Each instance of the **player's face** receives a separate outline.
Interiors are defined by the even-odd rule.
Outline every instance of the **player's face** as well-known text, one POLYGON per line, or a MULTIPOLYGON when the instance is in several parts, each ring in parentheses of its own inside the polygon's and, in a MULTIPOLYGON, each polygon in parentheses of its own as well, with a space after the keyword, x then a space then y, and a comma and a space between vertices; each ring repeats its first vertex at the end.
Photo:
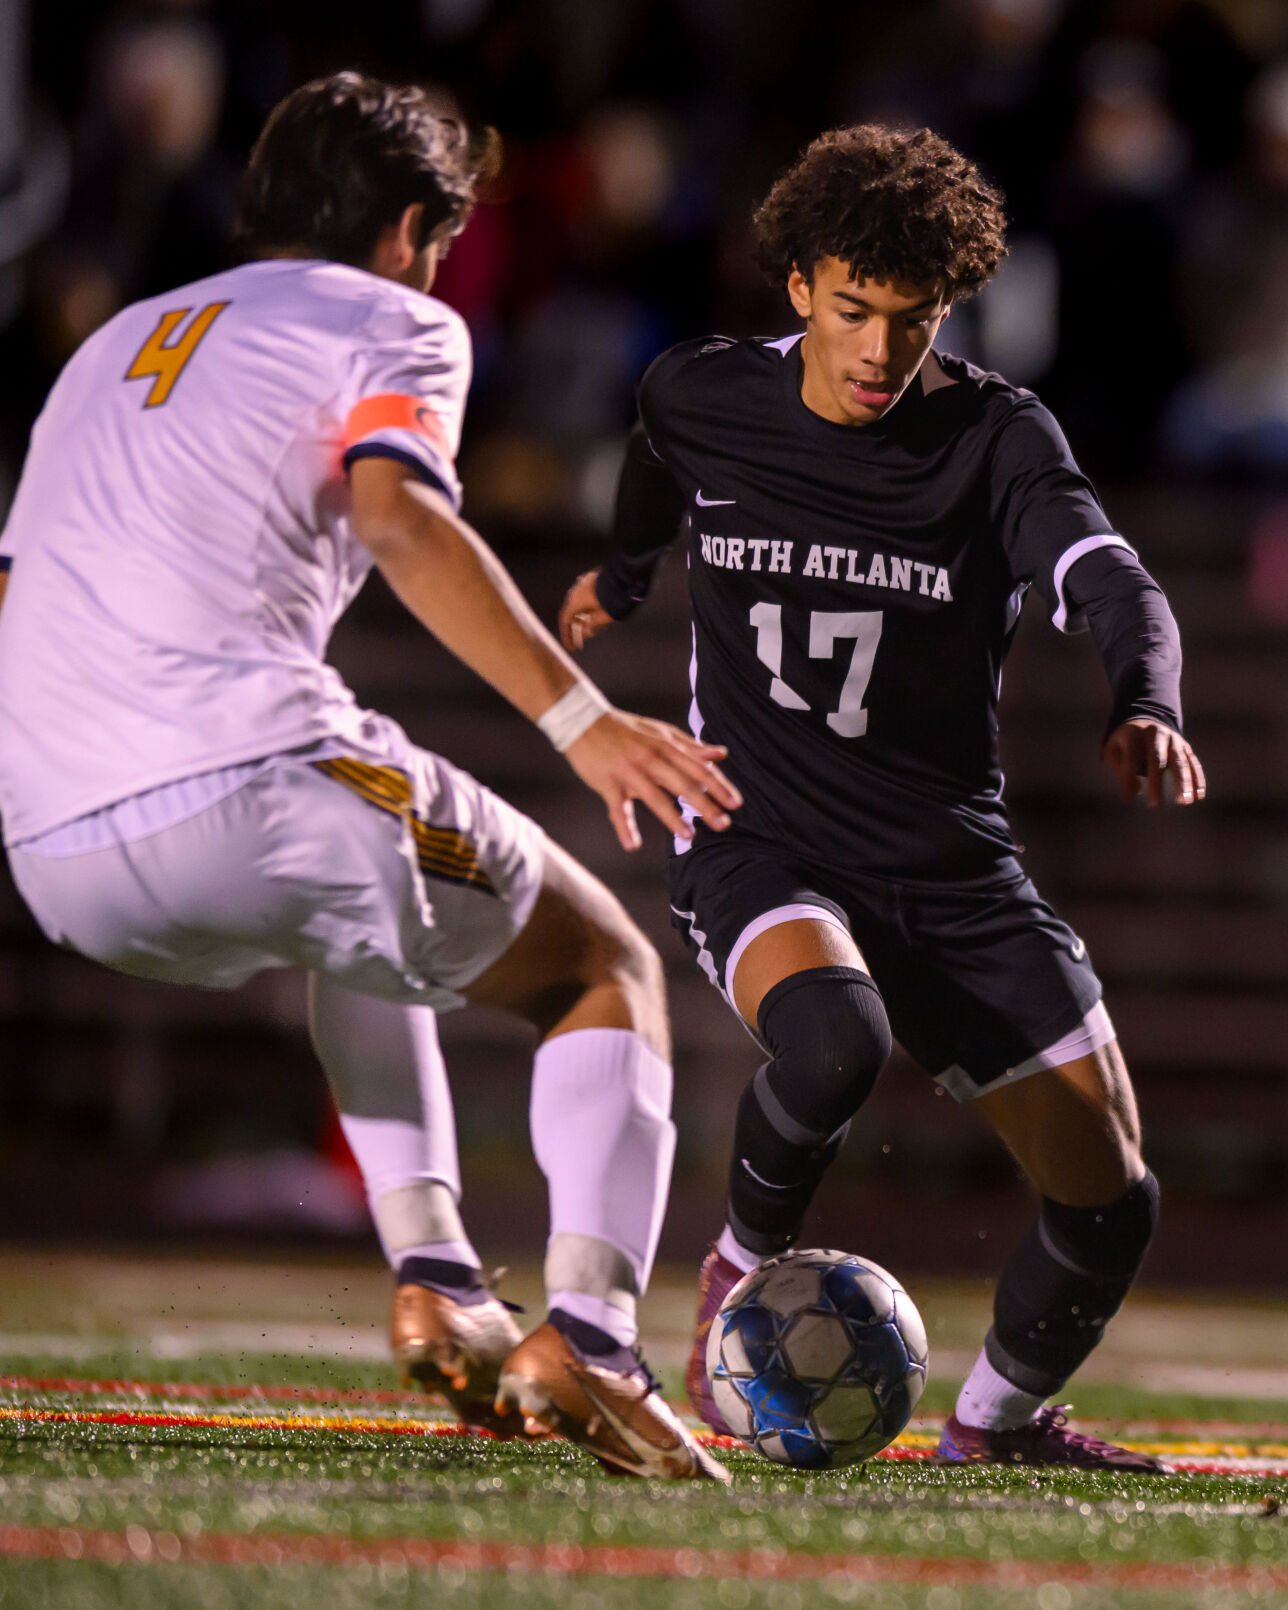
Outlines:
POLYGON ((888 412, 917 373, 950 306, 942 282, 918 284, 851 278, 849 264, 830 256, 817 263, 811 280, 794 270, 787 284, 793 307, 808 323, 802 348, 803 366, 802 398, 813 411, 834 422, 860 426, 869 424, 888 412))

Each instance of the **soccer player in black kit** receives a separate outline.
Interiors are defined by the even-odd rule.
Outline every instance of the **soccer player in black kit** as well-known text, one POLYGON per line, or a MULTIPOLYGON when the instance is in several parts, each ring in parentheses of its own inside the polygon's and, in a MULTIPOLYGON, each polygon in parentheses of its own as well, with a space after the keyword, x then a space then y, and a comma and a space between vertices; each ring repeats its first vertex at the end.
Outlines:
POLYGON ((682 527, 687 534, 694 627, 692 730, 728 748, 728 771, 746 800, 732 829, 677 842, 670 869, 674 922, 702 967, 769 1056, 743 1093, 736 1118, 726 1227, 703 1264, 688 1394, 705 1421, 724 1430, 705 1375, 705 1335, 723 1297, 745 1270, 791 1246, 821 1177, 889 1056, 893 1036, 957 1099, 976 1101, 1041 1195, 1040 1213, 1003 1268, 991 1329, 944 1432, 939 1453, 950 1459, 1158 1470, 1159 1462, 1072 1431, 1062 1409, 1044 1406, 1092 1351, 1138 1271, 1156 1222, 1158 1185, 1143 1161, 1133 1089, 1085 947, 1042 899, 1021 868, 1002 801, 996 730, 1000 668, 1029 588, 1062 631, 1090 628, 1114 701, 1102 754, 1128 798, 1161 805, 1168 774, 1180 805, 1203 798, 1203 769, 1181 733, 1179 636, 1163 595, 1105 514, 1052 417, 1033 394, 931 348, 952 303, 982 287, 1005 252, 1000 198, 966 159, 935 134, 860 125, 823 134, 777 182, 756 214, 759 260, 806 323, 803 336, 687 342, 660 356, 646 373, 619 491, 614 546, 604 566, 575 583, 560 613, 564 641, 573 649, 641 604, 658 561, 682 527))

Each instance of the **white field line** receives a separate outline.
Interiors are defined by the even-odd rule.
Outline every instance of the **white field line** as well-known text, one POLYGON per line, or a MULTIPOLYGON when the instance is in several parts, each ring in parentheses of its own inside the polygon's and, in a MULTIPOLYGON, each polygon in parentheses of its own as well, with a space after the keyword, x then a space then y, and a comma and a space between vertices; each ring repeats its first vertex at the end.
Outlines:
POLYGON ((384 1329, 373 1326, 360 1330, 340 1325, 285 1325, 278 1323, 222 1322, 189 1324, 178 1330, 169 1328, 125 1334, 0 1333, 0 1358, 47 1356, 72 1360, 85 1360, 129 1348, 161 1360, 180 1360, 206 1353, 269 1355, 286 1354, 365 1362, 390 1363, 389 1343, 384 1329))
MULTIPOLYGON (((1178 1360, 1154 1361, 1107 1350, 1102 1354, 1093 1354, 1066 1390, 1075 1398, 1078 1382, 1122 1385, 1154 1393, 1183 1393, 1198 1396, 1288 1399, 1288 1367, 1277 1365, 1224 1364, 1178 1360)), ((978 1355, 968 1350, 932 1347, 930 1357, 930 1377, 954 1380, 964 1378, 973 1366, 978 1355)), ((1284 1349, 1288 1353, 1288 1332, 1284 1349)))

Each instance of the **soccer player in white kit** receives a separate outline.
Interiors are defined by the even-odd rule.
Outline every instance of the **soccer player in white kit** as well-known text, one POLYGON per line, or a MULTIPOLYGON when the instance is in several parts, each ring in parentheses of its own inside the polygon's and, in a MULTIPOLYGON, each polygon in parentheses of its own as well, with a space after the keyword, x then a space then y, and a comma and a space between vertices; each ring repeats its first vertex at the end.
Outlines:
POLYGON ((466 1420, 506 1431, 561 1429, 614 1469, 644 1475, 728 1478, 667 1409, 637 1352, 635 1306, 655 1254, 673 1156, 668 1029, 659 960, 616 900, 533 823, 439 756, 415 748, 393 721, 360 707, 324 658, 329 633, 374 564, 424 626, 539 726, 604 802, 624 847, 637 846, 634 800, 682 832, 678 795, 718 829, 739 797, 713 764, 723 753, 664 724, 614 710, 540 625, 493 554, 459 517, 454 461, 471 362, 461 319, 427 294, 440 252, 469 214, 481 156, 423 94, 345 72, 295 91, 273 112, 250 160, 240 214, 241 266, 125 309, 87 341, 60 375, 39 418, 0 547, 0 804, 13 877, 49 938, 128 974, 180 983, 233 988, 266 967, 308 969, 311 1026, 397 1282, 391 1327, 395 1356, 421 1382, 445 1391, 466 1420), (530 1103, 534 1151, 550 1185, 549 1318, 526 1339, 486 1283, 463 1225, 452 1109, 433 1013, 469 1002, 511 1008, 539 1029, 530 1103))

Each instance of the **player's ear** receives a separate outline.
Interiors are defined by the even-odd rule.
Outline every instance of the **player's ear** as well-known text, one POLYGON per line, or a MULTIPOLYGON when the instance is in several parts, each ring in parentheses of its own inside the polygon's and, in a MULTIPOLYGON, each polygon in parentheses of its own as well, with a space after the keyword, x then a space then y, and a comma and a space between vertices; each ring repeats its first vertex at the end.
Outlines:
POLYGON ((424 204, 417 202, 406 207, 398 220, 397 229, 397 243, 401 262, 400 266, 405 270, 409 267, 422 248, 424 204))
POLYGON ((787 282, 787 293, 794 309, 802 318, 809 319, 812 311, 812 286, 810 281, 794 264, 787 282))
POLYGON ((388 225, 379 236, 368 266, 371 271, 390 279, 401 280, 409 271, 421 248, 421 237, 424 206, 418 202, 405 208, 395 223, 388 225))

